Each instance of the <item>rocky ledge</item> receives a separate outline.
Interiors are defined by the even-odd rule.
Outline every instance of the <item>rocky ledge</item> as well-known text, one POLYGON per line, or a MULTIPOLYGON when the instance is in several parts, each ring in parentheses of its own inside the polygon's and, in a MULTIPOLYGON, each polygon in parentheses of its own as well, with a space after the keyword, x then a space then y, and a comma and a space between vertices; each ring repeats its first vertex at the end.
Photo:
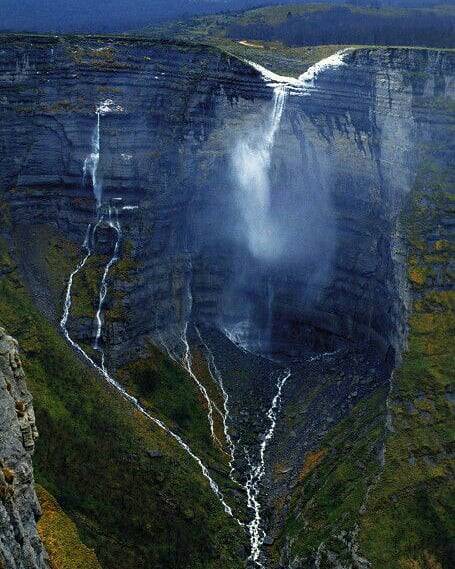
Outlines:
POLYGON ((38 434, 36 427, 31 395, 27 389, 25 376, 19 356, 17 342, 0 327, 0 543, 0 568, 5 569, 44 569, 48 567, 47 556, 37 531, 36 522, 40 515, 40 506, 35 492, 32 463, 32 456, 38 434))

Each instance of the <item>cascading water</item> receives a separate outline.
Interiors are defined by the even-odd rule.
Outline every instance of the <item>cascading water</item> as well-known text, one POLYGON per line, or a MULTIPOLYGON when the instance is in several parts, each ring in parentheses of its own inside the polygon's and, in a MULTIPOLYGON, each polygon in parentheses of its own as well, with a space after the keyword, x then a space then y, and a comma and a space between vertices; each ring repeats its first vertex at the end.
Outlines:
POLYGON ((111 267, 117 262, 122 234, 120 223, 118 217, 118 210, 114 208, 115 217, 113 219, 111 206, 109 206, 107 224, 111 228, 116 232, 116 239, 113 253, 104 269, 100 286, 98 307, 95 318, 96 324, 96 332, 94 344, 94 349, 101 353, 102 368, 104 364, 105 357, 104 350, 100 347, 99 342, 102 332, 102 312, 103 306, 107 293, 107 280, 111 267))
POLYGON ((206 402, 208 410, 208 420, 212 438, 216 445, 223 451, 223 445, 215 431, 215 425, 213 416, 214 412, 214 409, 221 413, 214 403, 211 399, 204 385, 198 379, 192 368, 192 361, 191 350, 187 338, 187 330, 188 324, 185 324, 184 331, 182 335, 182 339, 185 349, 184 355, 182 361, 182 365, 196 384, 199 390, 203 396, 206 402))
POLYGON ((222 419, 224 436, 229 450, 229 457, 230 477, 235 483, 237 481, 234 475, 234 464, 236 448, 229 431, 228 423, 229 413, 229 397, 227 392, 225 389, 222 376, 216 365, 215 358, 213 353, 207 344, 203 339, 199 329, 196 326, 196 331, 204 350, 209 372, 213 380, 220 389, 223 397, 223 403, 224 413, 220 412, 222 419))
POLYGON ((96 201, 97 208, 101 207, 102 199, 102 186, 98 178, 98 168, 100 156, 100 128, 101 106, 96 107, 97 120, 96 125, 91 138, 91 153, 85 158, 83 168, 83 182, 85 185, 87 174, 90 174, 92 186, 96 201))
POLYGON ((274 141, 283 113, 288 92, 287 84, 281 83, 274 87, 273 103, 270 116, 264 128, 252 133, 246 138, 239 141, 235 147, 232 159, 233 171, 237 180, 237 186, 239 191, 238 202, 245 226, 249 246, 252 253, 255 257, 268 259, 277 257, 280 252, 279 237, 275 230, 271 209, 271 201, 269 172, 274 141))
MULTIPOLYGON (((96 125, 91 138, 91 151, 85 160, 83 168, 84 180, 90 175, 98 213, 96 226, 89 225, 83 247, 86 252, 68 279, 63 314, 60 325, 67 340, 90 364, 111 385, 143 415, 168 434, 196 461, 214 493, 222 504, 225 512, 236 519, 218 486, 201 460, 180 437, 157 418, 152 415, 109 374, 105 364, 104 352, 100 346, 103 322, 102 313, 107 293, 107 281, 110 269, 117 262, 122 232, 116 209, 114 219, 110 209, 107 221, 102 213, 102 186, 98 172, 100 157, 100 136, 101 116, 112 109, 110 105, 100 104, 96 110, 96 125), (95 348, 102 354, 100 366, 69 336, 67 324, 71 307, 71 294, 74 277, 83 269, 92 253, 92 243, 97 227, 104 221, 117 233, 113 254, 104 270, 100 286, 96 325, 95 348)), ((342 54, 337 54, 312 67, 298 79, 281 77, 255 65, 273 88, 273 100, 270 113, 264 125, 238 142, 232 157, 232 164, 237 182, 239 207, 244 221, 249 248, 254 257, 267 261, 278 258, 282 250, 279 227, 272 210, 270 170, 274 143, 283 115, 288 95, 303 95, 313 87, 315 78, 321 69, 342 64, 342 54)), ((276 392, 266 416, 269 425, 257 452, 245 447, 245 454, 249 467, 244 487, 247 495, 247 504, 253 515, 247 526, 250 537, 251 552, 248 561, 256 567, 263 568, 262 551, 266 534, 263 528, 262 509, 260 495, 266 468, 266 452, 274 434, 281 405, 282 389, 292 373, 288 370, 277 379, 276 392)), ((214 442, 223 450, 223 443, 216 434, 213 413, 219 413, 222 419, 224 435, 230 458, 231 478, 236 481, 233 463, 238 450, 229 433, 229 398, 215 362, 214 356, 196 328, 204 350, 210 374, 223 395, 223 410, 219 409, 211 399, 205 387, 194 374, 190 345, 187 337, 189 316, 180 337, 184 345, 184 353, 181 363, 197 385, 207 404, 209 425, 214 442)), ((273 316, 273 288, 269 282, 268 291, 268 317, 267 328, 271 331, 273 316)), ((192 299, 189 289, 189 301, 191 307, 192 299)), ((234 336, 231 331, 225 331, 230 336, 234 336)), ((177 359, 169 352, 171 359, 177 359)), ((250 351, 247 344, 245 350, 250 351)))
MULTIPOLYGON (((101 212, 102 200, 102 186, 97 177, 100 152, 100 115, 112 111, 112 101, 108 100, 96 107, 97 123, 92 138, 92 148, 83 165, 83 182, 89 172, 91 177, 97 208, 97 220, 92 232, 92 224, 88 225, 82 248, 85 250, 85 254, 70 275, 67 284, 62 317, 60 322, 60 326, 64 336, 69 343, 122 397, 130 403, 143 415, 175 440, 198 465, 203 475, 207 480, 211 489, 221 503, 226 514, 232 517, 239 525, 243 527, 242 523, 235 517, 231 508, 227 503, 219 487, 202 461, 183 440, 180 436, 167 427, 162 421, 152 415, 109 374, 105 364, 104 350, 100 348, 99 343, 102 332, 102 318, 101 313, 107 293, 107 277, 112 266, 117 261, 122 233, 117 209, 115 209, 115 218, 112 217, 112 208, 109 206, 107 224, 115 231, 117 235, 113 254, 104 270, 100 287, 98 309, 96 315, 96 321, 97 325, 95 341, 95 349, 101 352, 101 365, 97 364, 78 343, 71 338, 67 326, 72 303, 72 289, 74 278, 84 267, 92 254, 92 243, 95 238, 96 230, 105 219, 101 212)), ((137 209, 133 206, 126 207, 122 209, 137 209)), ((117 106, 115 110, 123 110, 117 106)), ((191 358, 186 353, 185 358, 191 358)), ((185 329, 185 342, 186 340, 186 327, 185 329)))
MULTIPOLYGON (((235 145, 232 160, 232 168, 236 183, 239 209, 243 218, 246 238, 251 254, 262 262, 267 264, 280 257, 285 245, 282 236, 282 224, 272 210, 271 187, 270 173, 273 148, 288 96, 293 95, 303 96, 316 87, 315 80, 321 70, 343 65, 343 52, 339 52, 309 68, 300 78, 282 77, 252 62, 247 62, 261 73, 268 85, 273 88, 273 103, 266 125, 258 129, 253 129, 235 145)), ((263 568, 262 552, 265 536, 261 514, 260 492, 266 469, 266 451, 274 433, 281 403, 281 392, 292 372, 287 371, 278 378, 277 391, 267 415, 269 426, 260 446, 257 460, 253 459, 255 454, 253 447, 244 447, 245 456, 249 470, 245 486, 249 508, 253 511, 253 518, 247 526, 250 534, 251 552, 248 561, 256 567, 263 568)), ((254 336, 254 323, 245 318, 224 329, 225 335, 246 353, 254 351, 254 347, 250 343, 250 338, 254 336)), ((267 282, 267 316, 266 329, 268 344, 270 345, 273 322, 273 286, 270 276, 267 282)))
POLYGON ((89 224, 87 228, 86 235, 82 247, 87 252, 70 275, 68 280, 64 303, 63 315, 60 321, 60 326, 67 340, 72 343, 67 330, 67 322, 68 320, 72 302, 71 292, 74 278, 85 265, 91 255, 90 238, 91 224, 89 224))
MULTIPOLYGON (((173 438, 199 466, 203 475, 208 481, 210 487, 221 503, 226 514, 230 515, 240 526, 244 526, 234 515, 232 509, 226 502, 222 493, 217 484, 211 476, 207 468, 200 459, 183 440, 180 436, 175 433, 170 429, 160 420, 149 413, 145 408, 141 406, 137 399, 128 393, 108 372, 105 365, 99 366, 70 336, 67 329, 67 324, 68 314, 66 310, 66 305, 71 306, 71 292, 72 280, 71 276, 67 286, 64 317, 62 319, 60 325, 66 339, 90 364, 96 371, 100 373, 105 380, 126 400, 130 403, 144 416, 173 438)), ((77 271, 84 265, 79 263, 77 271)), ((73 270, 72 277, 76 273, 73 270)))
POLYGON ((281 405, 282 394, 282 390, 286 382, 289 378, 291 374, 291 370, 287 370, 278 378, 277 385, 277 391, 272 401, 271 406, 266 415, 269 421, 269 427, 265 434, 260 446, 258 463, 254 464, 251 458, 247 448, 245 448, 245 454, 250 470, 250 471, 245 487, 247 493, 248 507, 253 510, 254 516, 252 520, 247 526, 250 534, 251 553, 248 559, 257 567, 264 568, 261 558, 262 547, 265 539, 265 533, 262 527, 261 508, 261 504, 259 498, 261 487, 261 482, 265 474, 266 467, 265 454, 269 443, 273 437, 281 405))
MULTIPOLYGON (((224 416, 222 412, 211 398, 206 388, 193 371, 191 349, 187 338, 188 328, 188 323, 190 319, 193 301, 191 289, 191 282, 188 282, 187 291, 187 318, 180 339, 184 346, 184 353, 181 362, 184 368, 196 384, 206 402, 208 411, 208 420, 212 438, 215 444, 224 452, 223 445, 216 433, 215 428, 214 415, 214 411, 220 415, 224 425, 224 416)), ((170 354, 169 349, 165 346, 166 351, 170 354)), ((190 268, 192 271, 191 259, 190 257, 190 268)), ((176 361, 174 357, 170 357, 176 361)))

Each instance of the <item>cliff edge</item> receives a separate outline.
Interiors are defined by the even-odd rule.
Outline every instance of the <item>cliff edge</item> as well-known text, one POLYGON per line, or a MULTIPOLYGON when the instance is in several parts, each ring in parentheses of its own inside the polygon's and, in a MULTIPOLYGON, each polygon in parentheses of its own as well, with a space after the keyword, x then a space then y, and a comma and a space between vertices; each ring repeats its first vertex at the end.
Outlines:
POLYGON ((48 567, 47 556, 37 530, 36 522, 40 516, 40 506, 35 492, 32 463, 32 456, 38 434, 36 427, 31 395, 27 389, 25 376, 19 356, 17 342, 0 327, 0 537, 0 568, 5 569, 44 569, 48 567))

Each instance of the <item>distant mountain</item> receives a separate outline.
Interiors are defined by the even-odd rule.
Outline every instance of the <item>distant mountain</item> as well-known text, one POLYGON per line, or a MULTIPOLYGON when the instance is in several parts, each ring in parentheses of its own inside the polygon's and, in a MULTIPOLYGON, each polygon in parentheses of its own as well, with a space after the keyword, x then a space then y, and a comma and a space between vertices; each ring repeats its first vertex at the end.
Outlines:
MULTIPOLYGON (((121 32, 174 18, 239 10, 282 3, 278 0, 106 0, 35 0, 0 0, 0 30, 47 32, 85 32, 92 33, 121 32)), ((430 0, 358 0, 356 4, 364 6, 417 6, 430 4, 430 0)), ((341 4, 340 0, 329 0, 329 4, 341 4)), ((302 4, 315 3, 308 0, 294 2, 302 4)))

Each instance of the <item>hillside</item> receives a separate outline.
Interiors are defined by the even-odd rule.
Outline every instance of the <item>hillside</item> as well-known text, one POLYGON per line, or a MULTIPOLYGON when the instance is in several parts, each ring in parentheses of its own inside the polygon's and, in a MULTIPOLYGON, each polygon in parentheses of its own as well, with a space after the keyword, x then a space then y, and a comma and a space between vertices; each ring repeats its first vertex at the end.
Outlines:
POLYGON ((351 5, 335 6, 329 3, 309 4, 290 3, 237 12, 181 19, 146 27, 139 33, 160 38, 178 38, 197 43, 211 44, 239 57, 252 60, 278 73, 297 77, 311 65, 346 46, 375 45, 416 46, 442 48, 455 48, 455 7, 447 4, 435 7, 409 8, 386 7, 382 8, 365 8, 351 5))

